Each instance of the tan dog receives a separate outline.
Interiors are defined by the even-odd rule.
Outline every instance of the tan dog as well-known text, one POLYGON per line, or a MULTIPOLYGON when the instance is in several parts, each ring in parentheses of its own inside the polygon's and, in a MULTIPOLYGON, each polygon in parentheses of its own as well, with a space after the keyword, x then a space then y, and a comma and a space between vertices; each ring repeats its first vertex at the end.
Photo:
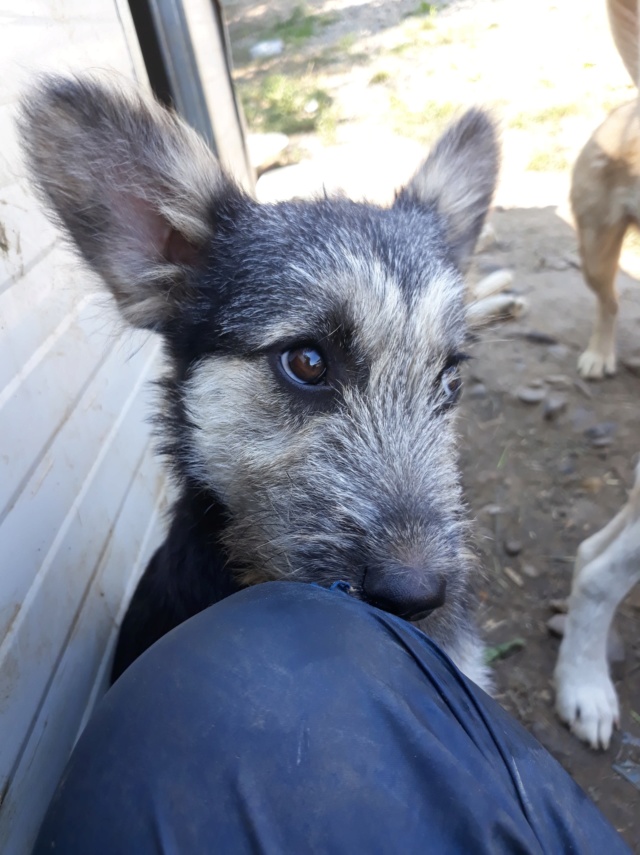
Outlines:
POLYGON ((615 339, 618 304, 615 282, 622 242, 629 227, 640 223, 640 106, 637 100, 614 109, 593 134, 581 152, 574 167, 571 191, 571 203, 576 223, 583 274, 588 285, 597 294, 598 306, 593 333, 586 350, 579 358, 578 369, 582 377, 595 379, 614 374, 616 369, 615 339))
MULTIPOLYGON (((638 100, 616 108, 595 131, 580 154, 574 167, 571 192, 571 201, 577 228, 584 277, 598 297, 598 309, 593 333, 587 349, 579 358, 578 369, 584 378, 597 379, 616 373, 615 333, 618 304, 615 281, 622 242, 629 225, 638 225, 640 214, 640 109, 638 100)), ((607 9, 612 36, 619 54, 633 82, 638 85, 639 76, 638 0, 607 0, 607 9)))
MULTIPOLYGON (((634 585, 640 582, 640 463, 636 470, 635 484, 624 507, 605 527, 580 544, 576 559, 566 627, 555 671, 557 712, 577 736, 595 748, 608 748, 614 727, 620 722, 618 698, 609 673, 606 652, 608 632, 618 605, 634 585)), ((600 378, 616 372, 615 331, 618 306, 615 281, 622 242, 629 227, 640 223, 640 101, 636 100, 614 110, 593 134, 580 154, 574 167, 571 195, 585 280, 598 296, 598 311, 591 341, 577 363, 579 371, 586 378, 600 378)), ((613 38, 631 78, 637 83, 639 77, 638 0, 608 0, 607 5, 613 38)))

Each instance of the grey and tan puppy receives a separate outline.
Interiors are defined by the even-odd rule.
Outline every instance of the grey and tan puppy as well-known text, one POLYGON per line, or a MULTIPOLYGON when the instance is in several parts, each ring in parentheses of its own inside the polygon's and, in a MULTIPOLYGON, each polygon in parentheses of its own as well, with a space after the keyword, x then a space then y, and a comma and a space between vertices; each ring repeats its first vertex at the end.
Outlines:
POLYGON ((499 156, 494 123, 481 111, 471 110, 446 132, 389 210, 336 197, 263 206, 245 194, 223 171, 202 140, 173 114, 140 95, 90 79, 46 77, 24 98, 20 130, 34 181, 50 211, 115 298, 124 320, 162 335, 171 368, 163 382, 163 402, 156 417, 161 446, 181 487, 167 538, 152 559, 136 591, 121 631, 113 672, 114 678, 164 632, 238 588, 268 580, 299 580, 327 585, 340 579, 348 582, 354 595, 422 625, 472 680, 487 686, 481 646, 470 614, 469 581, 474 568, 457 464, 455 412, 466 331, 461 268, 472 251, 495 189, 499 156))

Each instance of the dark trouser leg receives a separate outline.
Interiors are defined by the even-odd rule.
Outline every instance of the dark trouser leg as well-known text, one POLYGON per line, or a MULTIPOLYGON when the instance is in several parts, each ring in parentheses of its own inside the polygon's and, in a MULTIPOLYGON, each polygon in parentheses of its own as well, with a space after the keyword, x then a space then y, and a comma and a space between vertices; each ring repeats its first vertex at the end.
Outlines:
POLYGON ((337 591, 285 582, 257 586, 230 597, 171 632, 132 665, 102 701, 75 750, 40 833, 35 852, 71 855, 146 855, 164 853, 240 855, 247 853, 348 855, 451 853, 622 853, 628 850, 595 808, 545 750, 488 697, 459 674, 444 655, 417 629, 337 591))

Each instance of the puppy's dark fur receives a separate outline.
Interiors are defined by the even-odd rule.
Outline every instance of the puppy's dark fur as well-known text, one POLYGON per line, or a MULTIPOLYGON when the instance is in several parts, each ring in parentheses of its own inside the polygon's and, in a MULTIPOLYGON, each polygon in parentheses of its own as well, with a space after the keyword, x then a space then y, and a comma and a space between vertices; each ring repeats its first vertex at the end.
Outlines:
POLYGON ((459 480, 454 417, 466 327, 460 270, 473 248, 492 197, 498 169, 498 147, 493 123, 482 111, 470 111, 447 131, 390 209, 334 198, 260 206, 225 175, 203 142, 175 116, 140 95, 89 79, 46 77, 25 97, 20 129, 31 172, 45 202, 85 260, 113 294, 125 320, 162 335, 170 365, 157 422, 161 444, 180 487, 168 535, 140 581, 121 630, 113 672, 114 679, 153 642, 177 624, 240 587, 268 580, 347 581, 357 596, 410 619, 425 619, 421 624, 472 679, 487 685, 481 650, 469 612, 469 575, 474 568, 459 480))

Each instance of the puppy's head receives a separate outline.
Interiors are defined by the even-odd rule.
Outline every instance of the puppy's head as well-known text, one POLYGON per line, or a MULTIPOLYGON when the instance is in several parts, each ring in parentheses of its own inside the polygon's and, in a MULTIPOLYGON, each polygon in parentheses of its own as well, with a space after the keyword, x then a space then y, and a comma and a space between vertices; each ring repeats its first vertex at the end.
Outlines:
POLYGON ((461 269, 480 231, 497 180, 498 150, 494 125, 483 112, 469 111, 447 132, 389 210, 338 199, 258 205, 225 176, 205 144, 175 116, 138 95, 107 88, 93 80, 47 78, 25 98, 20 126, 31 170, 43 197, 90 267, 100 275, 128 322, 161 333, 173 362, 162 419, 172 463, 183 478, 215 494, 230 513, 224 542, 239 578, 246 583, 283 578, 328 582, 346 578, 361 597, 409 618, 421 616, 462 587, 468 565, 453 423, 465 331, 461 269))

